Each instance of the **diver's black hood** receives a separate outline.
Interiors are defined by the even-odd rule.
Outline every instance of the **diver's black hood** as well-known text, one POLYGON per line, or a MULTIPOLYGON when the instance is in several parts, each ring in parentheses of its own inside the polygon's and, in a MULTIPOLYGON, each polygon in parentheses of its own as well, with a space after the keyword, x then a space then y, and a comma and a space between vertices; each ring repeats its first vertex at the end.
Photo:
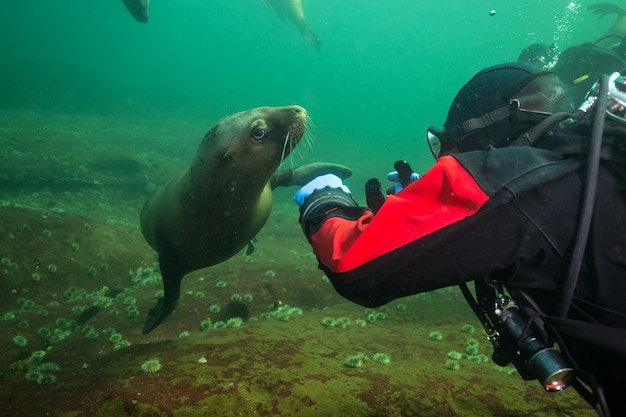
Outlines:
POLYGON ((556 74, 526 62, 512 62, 489 67, 479 72, 461 88, 451 104, 441 137, 441 154, 487 149, 491 147, 497 148, 507 146, 520 135, 552 113, 560 111, 571 111, 573 107, 565 97, 565 89, 556 74))

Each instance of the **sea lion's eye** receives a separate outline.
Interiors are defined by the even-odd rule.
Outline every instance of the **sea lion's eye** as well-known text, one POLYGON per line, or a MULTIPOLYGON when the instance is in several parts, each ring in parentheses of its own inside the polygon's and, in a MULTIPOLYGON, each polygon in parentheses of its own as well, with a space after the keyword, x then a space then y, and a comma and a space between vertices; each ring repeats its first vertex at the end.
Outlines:
POLYGON ((265 128, 261 127, 256 127, 258 128, 254 128, 252 132, 254 138, 257 139, 261 139, 265 136, 266 130, 265 128))

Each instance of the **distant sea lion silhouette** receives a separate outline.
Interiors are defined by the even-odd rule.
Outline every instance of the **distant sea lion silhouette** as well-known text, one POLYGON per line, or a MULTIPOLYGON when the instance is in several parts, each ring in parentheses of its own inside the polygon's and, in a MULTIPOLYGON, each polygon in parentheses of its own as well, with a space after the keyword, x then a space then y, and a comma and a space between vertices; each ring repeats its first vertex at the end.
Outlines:
POLYGON ((319 50, 322 42, 318 36, 311 30, 306 22, 301 0, 265 0, 275 11, 279 17, 283 20, 286 18, 292 22, 300 32, 309 45, 319 50))
POLYGON ((138 21, 142 23, 147 23, 149 16, 149 6, 150 0, 122 0, 124 4, 133 17, 138 21))
MULTIPOLYGON (((302 6, 301 0, 265 0, 275 11, 280 18, 284 21, 286 18, 292 22, 300 32, 306 41, 316 49, 320 48, 321 42, 320 38, 311 30, 306 22, 302 6)), ((148 23, 150 0, 122 0, 128 10, 137 21, 144 23, 148 23)))
POLYGON ((171 179, 146 202, 141 213, 141 229, 146 240, 158 254, 164 289, 164 295, 150 311, 143 329, 144 335, 153 330, 173 312, 179 302, 181 281, 188 272, 220 263, 236 254, 252 240, 266 222, 272 207, 272 188, 279 186, 302 185, 318 175, 331 172, 343 178, 350 176, 351 170, 344 166, 326 163, 315 163, 275 173, 277 168, 296 146, 305 132, 307 116, 305 109, 299 106, 274 107, 261 107, 225 117, 205 135, 190 166, 171 179))

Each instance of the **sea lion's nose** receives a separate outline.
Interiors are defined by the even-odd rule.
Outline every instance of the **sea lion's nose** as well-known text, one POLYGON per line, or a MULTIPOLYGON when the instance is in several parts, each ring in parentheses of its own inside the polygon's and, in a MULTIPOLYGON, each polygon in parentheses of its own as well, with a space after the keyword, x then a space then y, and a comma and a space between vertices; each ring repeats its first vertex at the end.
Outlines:
POLYGON ((306 115, 306 110, 302 107, 298 105, 297 105, 292 106, 292 107, 294 114, 298 116, 305 115, 306 115))

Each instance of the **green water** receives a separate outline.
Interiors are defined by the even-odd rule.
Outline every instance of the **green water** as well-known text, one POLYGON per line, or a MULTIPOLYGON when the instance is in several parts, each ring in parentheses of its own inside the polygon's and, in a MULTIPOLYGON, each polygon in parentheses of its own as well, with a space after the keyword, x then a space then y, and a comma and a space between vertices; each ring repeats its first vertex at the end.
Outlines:
MULTIPOLYGON (((139 229, 139 210, 149 194, 188 164, 205 132, 224 116, 253 107, 301 104, 311 115, 309 143, 301 143, 288 164, 325 160, 350 166, 355 173, 347 182, 358 201, 363 202, 363 183, 373 175, 382 179, 397 159, 406 159, 421 173, 434 163, 423 137, 428 125, 441 127, 455 93, 477 70, 516 58, 522 49, 533 42, 557 43, 560 49, 599 37, 613 21, 611 16, 600 20, 586 11, 587 3, 556 0, 302 0, 308 25, 323 40, 319 51, 309 46, 290 22, 283 22, 263 0, 152 0, 149 24, 136 23, 119 0, 0 0, 0 258, 0 385, 0 409, 14 416, 65 415, 165 415, 231 415, 388 415, 594 415, 572 389, 561 396, 544 395, 536 381, 526 382, 488 364, 461 363, 460 370, 446 368, 447 352, 466 343, 460 325, 477 322, 456 290, 406 300, 408 311, 391 306, 385 323, 332 331, 321 324, 325 316, 360 318, 364 309, 341 299, 323 277, 297 222, 298 211, 291 199, 296 187, 275 190, 274 212, 259 236, 259 247, 252 257, 237 256, 205 271, 196 271, 184 279, 184 297, 175 314, 150 336, 141 335, 142 324, 162 285, 155 272, 155 254, 145 243, 139 229), (227 305, 235 293, 254 295, 249 314, 260 317, 279 299, 306 312, 288 323, 247 320, 240 333, 200 333, 210 304, 227 305), (76 320, 110 289, 135 297, 140 315, 127 315, 121 299, 83 319, 100 334, 113 325, 132 345, 119 352, 103 337, 87 338, 84 331, 63 332, 54 343, 39 334, 41 328, 55 329, 60 318, 76 320), (38 384, 28 379, 29 357, 41 348, 47 351, 46 359, 59 364, 55 384, 38 384), (361 372, 344 366, 347 355, 389 353, 393 359, 387 368, 368 363, 361 372), (165 369, 154 376, 141 371, 141 364, 154 356, 161 360, 165 369), (445 343, 435 344, 426 337, 433 330, 445 332, 445 343), (22 334, 29 342, 21 347, 12 338, 22 334), (227 291, 216 289, 218 280, 228 281, 227 291), (36 308, 23 308, 29 300, 36 308)), ((491 348, 483 337, 480 353, 489 354, 491 348)))
POLYGON ((387 2, 370 0, 303 0, 307 22, 323 41, 319 52, 308 46, 290 22, 282 22, 263 0, 208 1, 153 0, 148 25, 133 20, 120 0, 4 0, 0 5, 0 106, 135 117, 169 117, 206 123, 207 129, 225 114, 262 105, 301 104, 309 110, 316 128, 314 150, 305 152, 304 159, 330 159, 353 166, 357 179, 383 174, 397 158, 407 158, 422 172, 432 163, 422 135, 428 125, 441 126, 454 93, 480 68, 516 58, 520 50, 532 42, 557 42, 561 48, 598 37, 612 21, 611 16, 599 21, 585 10, 587 2, 556 0, 509 1, 459 0, 396 0, 387 2))

